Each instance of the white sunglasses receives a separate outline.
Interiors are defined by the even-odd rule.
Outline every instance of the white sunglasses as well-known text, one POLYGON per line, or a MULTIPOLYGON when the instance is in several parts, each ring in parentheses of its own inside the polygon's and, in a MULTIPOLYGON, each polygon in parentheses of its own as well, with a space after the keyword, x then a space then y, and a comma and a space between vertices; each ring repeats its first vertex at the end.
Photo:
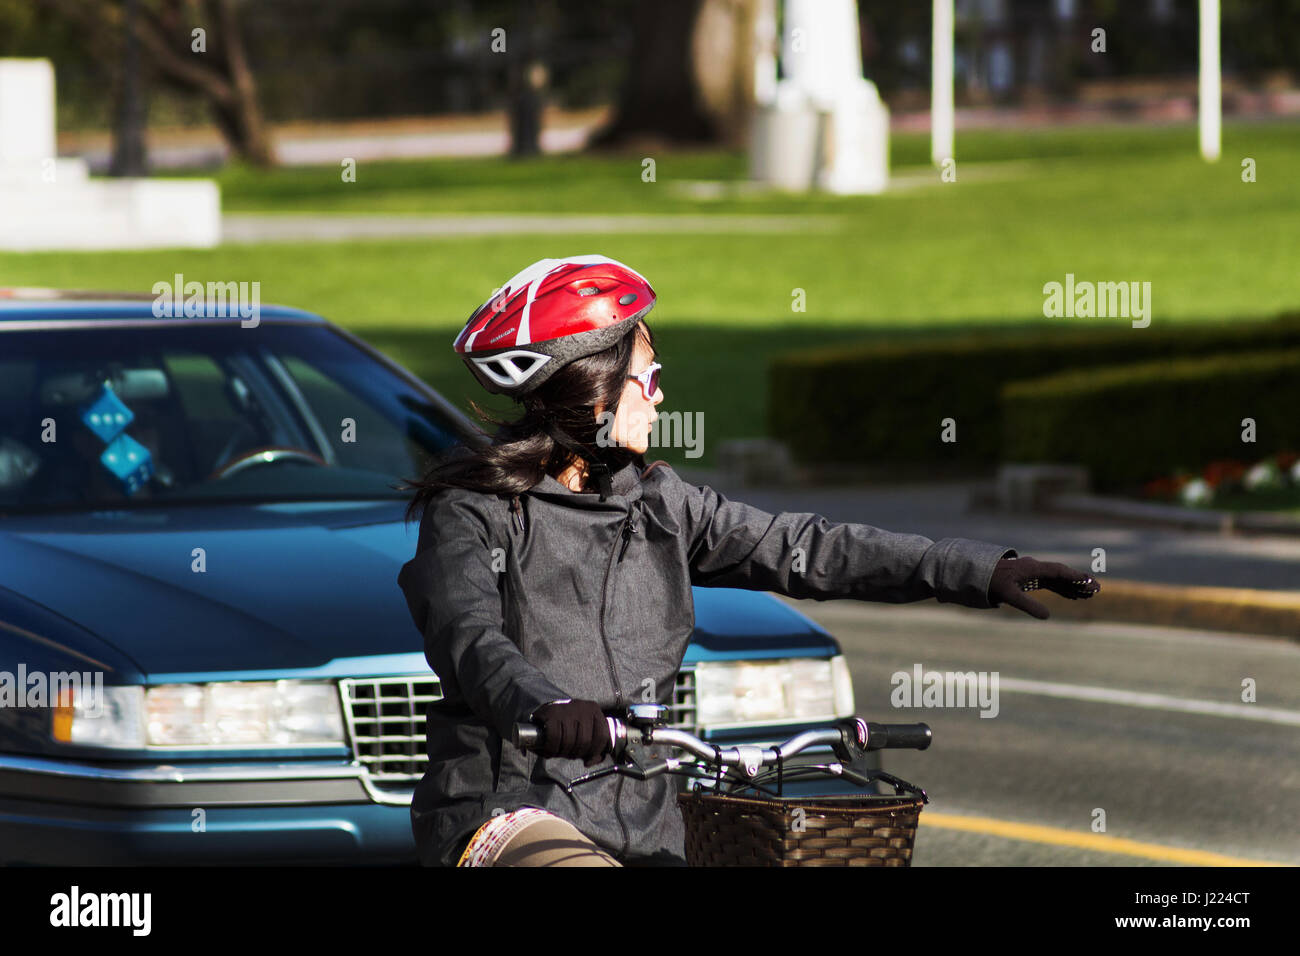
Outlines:
POLYGON ((637 375, 629 375, 628 378, 637 380, 641 385, 644 396, 647 401, 653 401, 654 397, 658 390, 659 384, 659 373, 662 365, 656 362, 647 367, 643 372, 637 375))

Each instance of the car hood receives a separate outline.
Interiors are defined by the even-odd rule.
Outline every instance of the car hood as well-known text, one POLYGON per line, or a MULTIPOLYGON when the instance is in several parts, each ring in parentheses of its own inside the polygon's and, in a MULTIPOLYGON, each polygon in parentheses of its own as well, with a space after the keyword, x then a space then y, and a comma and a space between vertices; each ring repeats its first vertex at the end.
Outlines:
MULTIPOLYGON (((234 505, 14 517, 0 522, 0 559, 6 586, 88 630, 130 657, 146 676, 186 675, 189 680, 231 672, 318 668, 340 658, 424 651, 396 581, 400 567, 414 555, 419 525, 400 520, 405 502, 376 502, 234 505)), ((804 615, 765 594, 696 588, 696 642, 686 660, 834 652, 834 641, 804 615)))

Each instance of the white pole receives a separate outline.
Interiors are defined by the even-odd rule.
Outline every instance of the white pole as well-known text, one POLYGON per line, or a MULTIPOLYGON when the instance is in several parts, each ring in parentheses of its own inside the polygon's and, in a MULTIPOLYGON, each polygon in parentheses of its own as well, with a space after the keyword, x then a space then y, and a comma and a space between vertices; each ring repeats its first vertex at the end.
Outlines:
POLYGON ((1208 161, 1217 161, 1221 151, 1221 76, 1220 53, 1220 0, 1200 0, 1199 7, 1199 129, 1201 154, 1208 161))
POLYGON ((756 105, 768 106, 775 103, 778 71, 777 51, 780 45, 777 29, 777 0, 758 0, 754 23, 754 97, 756 105))
POLYGON ((932 133, 932 161, 937 165, 953 157, 954 139, 953 69, 954 47, 954 11, 953 0, 933 0, 931 121, 932 133))

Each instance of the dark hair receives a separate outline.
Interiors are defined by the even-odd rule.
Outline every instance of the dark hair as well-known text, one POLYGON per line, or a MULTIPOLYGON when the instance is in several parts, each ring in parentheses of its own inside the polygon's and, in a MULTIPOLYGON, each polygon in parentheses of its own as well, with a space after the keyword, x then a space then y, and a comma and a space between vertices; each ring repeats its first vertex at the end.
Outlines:
MULTIPOLYGON (((552 437, 555 430, 590 454, 605 461, 613 473, 632 461, 644 469, 644 457, 623 446, 598 445, 597 438, 605 424, 595 417, 596 406, 611 416, 616 413, 631 366, 638 334, 654 349, 654 334, 642 319, 612 347, 565 365, 529 394, 515 400, 525 408, 523 414, 514 420, 496 419, 471 399, 469 403, 480 420, 499 426, 489 440, 456 445, 435 459, 421 479, 406 479, 406 490, 416 490, 405 514, 408 522, 421 515, 437 491, 451 486, 493 494, 515 496, 535 486, 546 474, 556 478, 579 459, 576 454, 552 437)), ((488 438, 486 431, 479 429, 479 437, 488 438)))

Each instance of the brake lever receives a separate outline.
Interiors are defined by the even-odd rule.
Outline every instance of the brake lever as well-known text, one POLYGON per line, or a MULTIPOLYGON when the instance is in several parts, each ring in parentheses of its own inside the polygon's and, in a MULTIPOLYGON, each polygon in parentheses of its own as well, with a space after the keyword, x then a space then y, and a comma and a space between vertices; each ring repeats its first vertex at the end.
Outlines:
POLYGON ((627 763, 617 764, 584 774, 572 780, 565 790, 571 794, 573 786, 613 774, 620 774, 644 781, 660 775, 670 769, 670 761, 666 759, 657 759, 647 764, 643 764, 630 753, 626 756, 627 763))
POLYGON ((622 750, 624 762, 618 765, 618 770, 625 775, 641 781, 647 780, 662 774, 670 768, 670 761, 663 758, 658 758, 645 762, 638 758, 639 749, 630 738, 622 750))
POLYGON ((658 758, 645 765, 636 762, 636 768, 623 768, 623 772, 627 775, 643 781, 661 775, 671 767, 668 759, 658 758))
POLYGON ((636 743, 630 734, 627 738, 616 737, 611 752, 614 761, 611 766, 584 774, 572 780, 570 786, 607 776, 612 773, 619 773, 641 781, 658 775, 668 768, 668 761, 658 760, 647 765, 638 760, 636 743))

